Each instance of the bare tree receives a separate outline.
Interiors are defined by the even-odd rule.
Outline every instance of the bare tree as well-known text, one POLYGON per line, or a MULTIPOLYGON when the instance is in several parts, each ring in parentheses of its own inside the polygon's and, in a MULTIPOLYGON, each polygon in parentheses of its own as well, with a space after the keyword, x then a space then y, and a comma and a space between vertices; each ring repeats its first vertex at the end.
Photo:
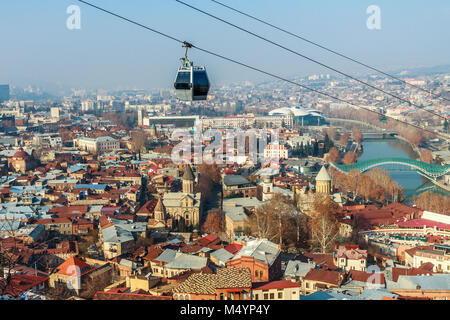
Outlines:
POLYGON ((415 203, 416 206, 421 209, 443 214, 450 215, 450 197, 447 197, 428 191, 421 194, 416 198, 415 203))
POLYGON ((148 139, 145 133, 141 131, 138 131, 131 133, 132 140, 134 145, 133 151, 135 152, 139 152, 142 151, 147 144, 148 139))
POLYGON ((311 227, 311 244, 312 248, 319 249, 321 253, 327 253, 334 244, 338 236, 339 229, 336 220, 332 218, 329 214, 317 214, 313 218, 310 223, 311 227))
POLYGON ((346 146, 350 137, 350 134, 348 132, 344 132, 341 136, 339 142, 341 144, 345 146, 346 146))
POLYGON ((337 133, 338 135, 336 128, 332 127, 326 129, 326 132, 331 140, 335 141, 337 138, 337 133))
POLYGON ((315 200, 313 206, 314 211, 309 224, 311 235, 310 243, 312 248, 318 250, 322 253, 326 253, 330 251, 337 238, 339 233, 338 221, 337 219, 340 208, 328 195, 324 196, 318 196, 315 200))
POLYGON ((356 153, 352 151, 350 151, 346 153, 342 160, 342 162, 346 165, 353 164, 357 162, 357 159, 358 157, 356 153))
POLYGON ((252 233, 256 235, 261 238, 265 238, 271 240, 275 239, 277 237, 277 233, 274 229, 273 223, 274 217, 268 212, 260 208, 257 208, 254 213, 250 217, 250 226, 252 233))
POLYGON ((287 241, 294 242, 298 239, 300 239, 301 231, 301 224, 302 220, 298 216, 302 215, 295 206, 294 201, 289 199, 281 193, 275 193, 269 202, 262 207, 255 210, 255 212, 250 217, 250 226, 254 233, 259 237, 266 238, 272 241, 277 239, 279 244, 282 245, 287 241), (298 230, 294 230, 295 225, 299 227, 298 230))
POLYGON ((0 281, 0 296, 5 294, 11 284, 12 276, 13 271, 17 264, 17 261, 19 257, 18 254, 17 239, 16 239, 13 225, 12 221, 6 221, 2 224, 3 228, 0 231, 4 231, 9 236, 5 240, 10 239, 13 241, 12 246, 5 247, 3 242, 5 239, 1 240, 0 241, 0 275, 3 280, 4 281, 0 281))
POLYGON ((208 214, 205 221, 202 226, 201 228, 202 232, 207 233, 212 233, 217 235, 221 235, 224 231, 225 227, 225 220, 224 213, 221 209, 217 209, 215 210, 211 210, 208 214))
POLYGON ((363 136, 361 132, 358 127, 354 127, 352 128, 353 140, 357 142, 357 143, 361 143, 363 140, 363 136))
POLYGON ((433 156, 432 152, 428 149, 423 149, 425 150, 422 150, 420 158, 422 162, 430 163, 430 165, 433 161, 433 156))
POLYGON ((339 150, 335 147, 332 147, 326 156, 326 158, 325 160, 330 162, 337 163, 340 161, 340 154, 339 150))

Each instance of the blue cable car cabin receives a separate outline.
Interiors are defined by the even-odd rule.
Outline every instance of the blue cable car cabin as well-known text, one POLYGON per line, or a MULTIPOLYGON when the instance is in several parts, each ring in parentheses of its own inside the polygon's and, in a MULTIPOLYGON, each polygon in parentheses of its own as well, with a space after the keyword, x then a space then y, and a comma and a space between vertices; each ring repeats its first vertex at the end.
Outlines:
POLYGON ((185 44, 186 49, 185 53, 185 57, 181 58, 182 65, 178 70, 174 84, 176 95, 179 100, 190 101, 206 100, 210 85, 205 66, 194 66, 192 62, 187 59, 187 49, 192 46, 186 42, 185 44))

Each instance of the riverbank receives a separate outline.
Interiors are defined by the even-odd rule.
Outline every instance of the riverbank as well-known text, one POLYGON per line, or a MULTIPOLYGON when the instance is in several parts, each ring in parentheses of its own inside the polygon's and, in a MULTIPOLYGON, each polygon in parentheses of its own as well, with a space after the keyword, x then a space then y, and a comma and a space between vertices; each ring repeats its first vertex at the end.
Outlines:
POLYGON ((432 183, 444 190, 448 192, 450 192, 450 186, 443 184, 438 181, 432 180, 430 180, 432 183))
MULTIPOLYGON (((364 141, 361 143, 362 147, 362 153, 357 161, 363 161, 381 158, 383 157, 404 158, 414 159, 417 155, 417 151, 412 148, 409 143, 405 143, 403 139, 374 139, 370 141, 364 141)), ((394 181, 395 181, 404 189, 405 195, 405 203, 412 203, 414 198, 416 195, 416 190, 426 182, 426 179, 414 171, 409 171, 399 170, 395 167, 387 168, 387 170, 394 181)))
POLYGON ((397 134, 397 135, 394 136, 394 138, 398 139, 407 143, 416 154, 417 158, 420 158, 421 154, 421 152, 420 148, 413 145, 405 138, 397 134))

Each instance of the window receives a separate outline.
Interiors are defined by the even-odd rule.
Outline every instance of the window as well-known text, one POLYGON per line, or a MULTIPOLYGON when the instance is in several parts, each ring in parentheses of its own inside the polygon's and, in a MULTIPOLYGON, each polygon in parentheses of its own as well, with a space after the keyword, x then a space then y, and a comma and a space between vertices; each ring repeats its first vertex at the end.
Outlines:
POLYGON ((258 272, 259 271, 255 270, 255 277, 258 277, 258 272))
POLYGON ((260 278, 264 277, 263 276, 263 271, 260 271, 260 278))
POLYGON ((264 300, 268 300, 268 293, 265 293, 264 296, 264 300))
POLYGON ((186 90, 191 88, 191 81, 190 72, 179 72, 175 83, 175 89, 182 89, 186 90))
POLYGON ((282 292, 278 292, 278 299, 283 299, 283 293, 282 292))
POLYGON ((259 300, 259 294, 255 294, 255 297, 254 295, 255 300, 259 300))
POLYGON ((274 293, 270 293, 270 299, 273 300, 274 298, 274 293))

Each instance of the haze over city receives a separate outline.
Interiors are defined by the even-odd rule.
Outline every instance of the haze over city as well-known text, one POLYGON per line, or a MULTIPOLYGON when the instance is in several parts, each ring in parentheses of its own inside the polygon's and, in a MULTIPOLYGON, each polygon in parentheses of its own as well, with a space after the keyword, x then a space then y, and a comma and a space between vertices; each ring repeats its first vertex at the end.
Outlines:
MULTIPOLYGON (((171 87, 183 50, 178 44, 74 1, 43 0, 38 2, 12 1, 2 1, 0 5, 0 28, 4 45, 0 53, 2 64, 0 82, 23 86, 94 88, 103 89, 136 88, 146 89, 171 87), (81 6, 81 30, 70 30, 66 28, 67 13, 66 8, 73 4, 81 6)), ((373 1, 283 1, 283 5, 274 0, 253 0, 249 1, 227 1, 228 4, 307 38, 382 69, 400 71, 405 68, 449 65, 450 42, 448 37, 450 5, 449 1, 379 1, 375 4, 381 8, 381 30, 369 30, 366 26, 367 14, 366 9, 373 1)), ((162 0, 125 2, 99 0, 93 3, 119 13, 143 24, 205 48, 284 76, 303 76, 316 73, 333 73, 328 70, 293 55, 173 1, 162 0)), ((291 48, 352 73, 367 73, 367 70, 301 41, 248 19, 207 0, 196 0, 192 4, 255 32, 273 39, 291 48)), ((192 49, 190 56, 194 62, 207 66, 213 87, 240 81, 264 82, 268 77, 192 49)))

